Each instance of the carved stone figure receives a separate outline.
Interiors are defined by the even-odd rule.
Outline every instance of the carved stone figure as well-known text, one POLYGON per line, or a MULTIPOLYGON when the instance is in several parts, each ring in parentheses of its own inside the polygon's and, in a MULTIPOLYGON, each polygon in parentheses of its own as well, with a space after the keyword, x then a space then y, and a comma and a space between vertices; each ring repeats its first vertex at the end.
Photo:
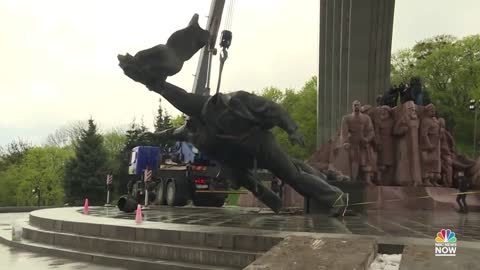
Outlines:
MULTIPOLYGON (((144 84, 151 90, 161 95, 180 111, 189 116, 189 120, 185 126, 175 131, 181 133, 183 129, 189 134, 188 138, 200 151, 221 164, 227 177, 248 189, 260 200, 275 211, 280 210, 281 202, 277 195, 259 183, 251 169, 256 168, 267 169, 302 195, 315 199, 326 207, 331 209, 332 215, 340 214, 344 212, 348 194, 343 193, 340 189, 327 183, 325 178, 307 172, 281 149, 270 130, 276 126, 288 133, 291 142, 303 145, 303 137, 299 132, 296 124, 282 107, 269 100, 244 91, 231 92, 227 94, 220 93, 213 96, 204 96, 196 95, 165 81, 165 76, 171 73, 162 70, 164 58, 158 58, 152 63, 148 61, 145 67, 141 62, 137 63, 137 69, 126 68, 120 63, 126 75, 135 80, 144 84), (159 76, 150 75, 150 72, 143 73, 144 68, 148 69, 149 65, 154 67, 159 76)), ((171 44, 173 50, 177 50, 177 46, 183 48, 184 44, 171 44)))
POLYGON ((438 182, 441 178, 440 139, 440 124, 438 120, 435 116, 435 108, 433 104, 430 104, 424 107, 425 113, 424 117, 421 119, 420 136, 420 141, 422 162, 423 182, 424 186, 432 186, 430 185, 438 186, 438 182))
POLYGON ((438 119, 440 126, 440 130, 441 152, 441 177, 443 186, 448 187, 452 187, 453 175, 453 171, 452 156, 454 144, 453 138, 446 128, 445 120, 443 117, 438 119))
POLYGON ((402 104, 397 113, 399 114, 393 129, 393 134, 398 136, 396 155, 396 163, 395 182, 397 185, 408 186, 420 186, 422 183, 422 173, 421 168, 418 135, 420 122, 417 113, 417 108, 413 101, 407 101, 406 103, 402 104))
POLYGON ((360 112, 369 116, 372 122, 373 127, 374 131, 375 137, 371 142, 372 151, 371 157, 371 161, 374 165, 372 169, 374 173, 374 178, 376 183, 379 184, 381 183, 381 180, 378 167, 379 153, 379 136, 378 138, 379 131, 377 130, 379 126, 380 114, 380 108, 371 106, 372 105, 367 105, 369 104, 361 106, 360 112))
POLYGON ((350 114, 343 117, 341 127, 340 142, 344 148, 349 149, 351 169, 350 176, 352 180, 358 180, 360 177, 367 185, 373 185, 374 164, 373 155, 373 150, 371 144, 375 136, 372 122, 369 116, 360 112, 361 105, 359 101, 353 101, 352 106, 353 112, 350 114))
POLYGON ((391 184, 390 175, 391 171, 395 164, 395 146, 392 131, 394 123, 391 113, 391 108, 388 106, 382 106, 378 108, 379 110, 379 115, 378 120, 375 125, 376 139, 376 148, 378 152, 378 157, 377 161, 378 167, 378 179, 383 182, 378 184, 386 185, 391 184))

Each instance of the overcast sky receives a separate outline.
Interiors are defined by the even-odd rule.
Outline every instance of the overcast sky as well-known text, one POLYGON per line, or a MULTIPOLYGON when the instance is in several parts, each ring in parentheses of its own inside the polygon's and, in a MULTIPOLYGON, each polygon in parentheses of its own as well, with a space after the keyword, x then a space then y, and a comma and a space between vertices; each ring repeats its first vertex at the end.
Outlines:
MULTIPOLYGON (((63 125, 93 117, 103 131, 114 127, 125 126, 135 118, 152 127, 159 96, 123 75, 122 70, 118 67, 117 54, 128 52, 132 54, 160 43, 164 43, 172 32, 186 26, 194 12, 200 14, 200 26, 205 26, 210 5, 210 0, 97 1, 93 0, 72 1, 58 0, 0 0, 0 114, 0 146, 21 137, 35 144, 43 143, 47 135, 63 125)), ((232 28, 233 40, 222 81, 222 91, 239 90, 259 90, 268 86, 276 86, 282 88, 300 88, 317 70, 318 23, 319 17, 318 0, 237 0, 235 7, 232 28)), ((392 51, 412 46, 416 41, 439 34, 450 34, 460 37, 478 33, 480 26, 480 0, 396 0, 392 51)), ((192 87, 198 56, 196 55, 185 65, 183 71, 168 80, 188 90, 192 87)), ((178 112, 164 100, 162 105, 174 116, 178 112)), ((217 78, 216 65, 213 70, 213 81, 217 78)))

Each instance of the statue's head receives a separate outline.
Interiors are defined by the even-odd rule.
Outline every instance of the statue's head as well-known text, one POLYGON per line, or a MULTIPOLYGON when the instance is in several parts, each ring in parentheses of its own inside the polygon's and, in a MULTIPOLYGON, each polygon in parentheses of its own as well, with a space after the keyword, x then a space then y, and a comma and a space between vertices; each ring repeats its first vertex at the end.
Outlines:
POLYGON ((440 128, 445 129, 446 125, 445 122, 445 118, 440 117, 439 119, 438 117, 438 122, 440 126, 440 128))
POLYGON ((445 128, 446 127, 446 123, 444 118, 438 118, 439 124, 441 128, 445 128))
POLYGON ((435 106, 432 104, 430 104, 426 106, 425 109, 426 116, 431 117, 435 117, 436 113, 435 106))
POLYGON ((409 118, 413 120, 419 119, 418 118, 418 117, 415 103, 413 101, 409 101, 404 103, 404 107, 408 117, 409 118))
POLYGON ((361 105, 360 101, 356 100, 354 101, 353 101, 352 105, 352 109, 353 113, 358 114, 360 113, 361 105))
POLYGON ((380 119, 383 120, 389 119, 391 117, 390 113, 391 109, 389 106, 385 106, 385 105, 380 107, 380 119))
POLYGON ((360 112, 366 114, 370 113, 369 112, 372 108, 372 106, 367 104, 368 105, 364 105, 360 107, 360 112))

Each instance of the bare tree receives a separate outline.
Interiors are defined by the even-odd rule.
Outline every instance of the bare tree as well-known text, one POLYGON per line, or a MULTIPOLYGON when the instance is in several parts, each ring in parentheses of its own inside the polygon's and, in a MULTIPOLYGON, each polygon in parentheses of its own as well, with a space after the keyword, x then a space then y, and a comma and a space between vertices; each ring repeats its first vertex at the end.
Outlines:
POLYGON ((53 133, 48 135, 46 142, 46 145, 59 147, 63 147, 71 144, 76 142, 80 138, 83 129, 84 131, 87 127, 87 121, 74 121, 76 122, 71 122, 64 126, 59 128, 53 133))

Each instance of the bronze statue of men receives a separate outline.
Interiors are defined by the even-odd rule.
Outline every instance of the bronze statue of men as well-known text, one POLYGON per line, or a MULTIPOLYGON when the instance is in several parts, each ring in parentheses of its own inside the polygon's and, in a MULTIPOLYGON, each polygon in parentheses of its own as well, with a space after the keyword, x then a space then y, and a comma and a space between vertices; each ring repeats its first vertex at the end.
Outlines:
POLYGON ((307 166, 294 160, 280 147, 271 131, 275 126, 283 129, 288 135, 291 142, 304 146, 303 139, 297 125, 290 116, 280 105, 265 98, 243 91, 235 91, 227 93, 218 93, 213 96, 202 96, 194 94, 167 82, 166 78, 180 71, 185 61, 201 48, 205 46, 203 31, 198 25, 198 17, 196 14, 186 29, 177 31, 170 37, 165 46, 159 45, 145 51, 138 56, 119 56, 120 66, 128 77, 145 85, 148 89, 161 95, 176 108, 189 117, 189 121, 182 127, 171 131, 172 135, 185 133, 186 140, 192 143, 203 153, 220 164, 225 177, 251 191, 258 199, 277 212, 282 207, 280 198, 260 183, 256 176, 255 169, 266 169, 304 196, 315 199, 324 205, 332 215, 344 215, 348 202, 348 194, 337 187, 329 184, 324 175, 317 175, 307 172, 307 166))
POLYGON ((422 172, 421 167, 418 134, 420 122, 417 113, 417 107, 413 101, 407 101, 398 108, 396 121, 393 129, 393 133, 397 138, 396 163, 395 184, 403 186, 420 186, 422 183, 422 172))
POLYGON ((422 163, 423 181, 423 186, 439 186, 438 182, 441 178, 441 129, 440 124, 436 116, 435 107, 432 103, 424 107, 424 112, 425 114, 421 121, 420 134, 420 139, 422 163))
POLYGON ((349 155, 351 167, 349 176, 354 180, 362 179, 367 185, 374 185, 372 181, 373 181, 374 170, 375 166, 373 158, 373 151, 371 143, 375 137, 373 125, 369 116, 360 112, 361 103, 357 100, 352 103, 352 113, 343 117, 341 127, 341 131, 340 140, 341 144, 344 148, 349 150, 349 155))

